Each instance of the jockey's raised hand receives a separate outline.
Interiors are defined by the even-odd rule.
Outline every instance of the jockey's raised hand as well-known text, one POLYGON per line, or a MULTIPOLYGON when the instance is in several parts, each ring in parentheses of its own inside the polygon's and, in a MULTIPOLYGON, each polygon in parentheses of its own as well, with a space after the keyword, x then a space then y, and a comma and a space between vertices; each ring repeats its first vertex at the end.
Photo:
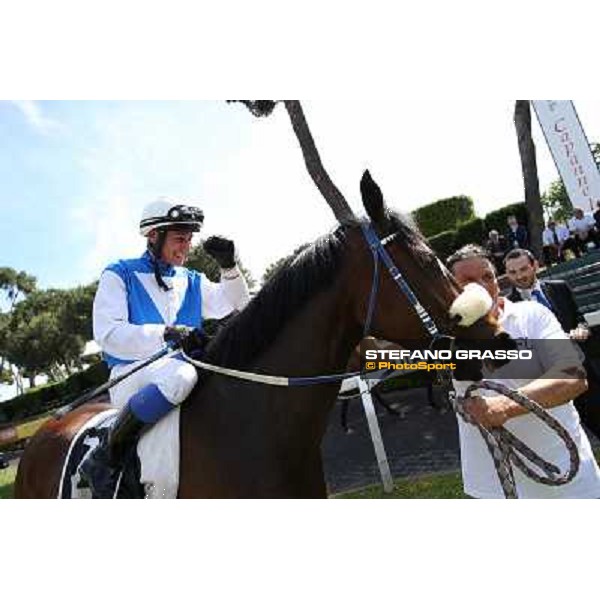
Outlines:
POLYGON ((203 244, 203 248, 207 254, 214 258, 221 268, 226 269, 230 269, 234 267, 236 263, 235 258, 235 246, 233 241, 220 236, 210 236, 203 244))

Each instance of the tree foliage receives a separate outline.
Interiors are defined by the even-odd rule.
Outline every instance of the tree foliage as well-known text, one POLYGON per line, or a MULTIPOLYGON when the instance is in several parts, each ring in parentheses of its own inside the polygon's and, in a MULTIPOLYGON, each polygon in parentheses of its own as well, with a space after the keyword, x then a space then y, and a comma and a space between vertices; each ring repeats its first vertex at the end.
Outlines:
MULTIPOLYGON (((6 347, 9 334, 9 326, 10 316, 17 301, 34 291, 36 287, 36 278, 23 271, 18 272, 9 267, 0 267, 0 290, 4 296, 4 302, 0 302, 0 311, 3 305, 6 311, 5 313, 0 313, 0 383, 5 383, 12 384, 15 380, 12 369, 7 358, 6 347)), ((17 375, 16 382, 19 389, 22 390, 22 384, 20 375, 17 375)))
POLYGON ((65 290, 55 290, 33 291, 24 299, 15 305, 11 313, 2 319, 0 340, 5 358, 32 381, 37 374, 45 373, 52 379, 57 379, 82 367, 80 357, 86 342, 92 337, 92 306, 97 284, 65 290))
POLYGON ((281 258, 274 262, 269 265, 265 271, 262 278, 262 283, 263 285, 279 271, 288 264, 299 254, 311 244, 305 243, 297 247, 291 254, 281 258))
POLYGON ((547 191, 541 196, 541 202, 547 217, 559 221, 565 221, 572 216, 573 206, 561 179, 552 182, 547 191))
POLYGON ((0 267, 0 290, 4 293, 11 309, 14 306, 20 295, 24 296, 35 290, 36 286, 36 278, 22 271, 18 272, 9 267, 0 267))

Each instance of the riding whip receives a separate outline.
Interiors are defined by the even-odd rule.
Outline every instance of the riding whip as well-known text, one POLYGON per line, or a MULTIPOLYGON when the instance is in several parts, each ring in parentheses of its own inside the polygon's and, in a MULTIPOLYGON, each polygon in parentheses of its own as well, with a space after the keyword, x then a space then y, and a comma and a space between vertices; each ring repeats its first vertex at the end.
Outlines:
POLYGON ((100 386, 84 394, 70 403, 56 411, 53 416, 56 420, 60 419, 67 414, 82 405, 99 396, 113 387, 134 373, 163 357, 170 356, 179 352, 179 348, 172 348, 167 346, 146 360, 142 362, 129 371, 108 381, 100 386))

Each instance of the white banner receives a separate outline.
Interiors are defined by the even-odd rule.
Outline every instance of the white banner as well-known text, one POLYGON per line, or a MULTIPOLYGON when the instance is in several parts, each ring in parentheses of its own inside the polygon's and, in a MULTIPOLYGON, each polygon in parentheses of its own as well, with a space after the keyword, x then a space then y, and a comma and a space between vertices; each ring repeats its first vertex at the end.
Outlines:
POLYGON ((600 199, 600 174, 594 160, 587 140, 572 101, 546 100, 537 100, 532 103, 541 127, 560 175, 573 205, 587 212, 593 210, 595 201, 600 199))

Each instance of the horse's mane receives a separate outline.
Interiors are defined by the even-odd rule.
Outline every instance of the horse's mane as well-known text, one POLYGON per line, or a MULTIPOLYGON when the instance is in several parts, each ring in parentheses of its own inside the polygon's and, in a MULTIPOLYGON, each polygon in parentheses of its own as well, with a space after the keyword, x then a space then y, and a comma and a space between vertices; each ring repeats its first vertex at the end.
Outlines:
MULTIPOLYGON (((363 221, 357 219, 340 226, 332 232, 321 237, 295 256, 289 258, 280 270, 272 276, 245 308, 222 328, 208 346, 203 360, 209 363, 240 369, 245 367, 271 345, 282 328, 308 301, 320 291, 333 284, 339 269, 348 232, 359 227, 363 221)), ((413 258, 425 268, 430 262, 432 253, 422 235, 408 217, 390 212, 390 229, 385 235, 398 232, 398 241, 407 248, 413 258)))

